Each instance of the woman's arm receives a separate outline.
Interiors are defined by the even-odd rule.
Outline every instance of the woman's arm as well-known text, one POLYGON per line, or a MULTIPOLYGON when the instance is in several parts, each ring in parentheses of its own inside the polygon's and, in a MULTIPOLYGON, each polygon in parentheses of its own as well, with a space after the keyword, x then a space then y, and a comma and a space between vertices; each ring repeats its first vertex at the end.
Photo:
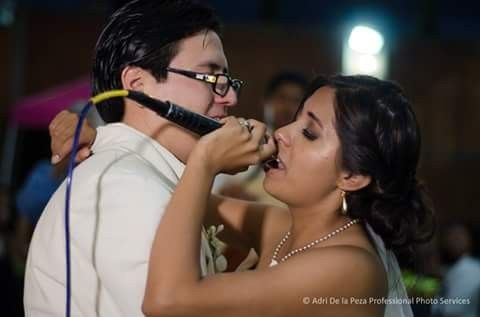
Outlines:
POLYGON ((350 299, 379 298, 385 295, 385 287, 382 283, 383 279, 381 263, 376 263, 373 256, 362 249, 345 246, 314 249, 296 256, 277 266, 261 270, 241 272, 216 274, 202 279, 199 275, 198 266, 198 253, 199 237, 195 240, 196 250, 193 256, 184 251, 188 250, 179 236, 193 236, 184 230, 178 230, 177 235, 168 237, 160 235, 162 231, 158 231, 150 260, 146 291, 142 309, 146 317, 189 316, 231 317, 306 316, 383 316, 383 308, 370 305, 354 305, 350 299), (346 299, 347 303, 333 303, 329 300, 346 299), (157 243, 158 239, 171 239, 161 246, 157 243))
POLYGON ((221 171, 226 172, 236 172, 253 163, 257 163, 270 156, 275 150, 274 142, 259 146, 265 132, 265 126, 257 124, 251 133, 234 118, 227 118, 223 127, 200 139, 190 155, 186 167, 180 180, 164 213, 162 220, 159 225, 153 245, 150 265, 151 269, 149 281, 156 281, 148 287, 158 290, 169 290, 179 284, 178 278, 186 278, 191 281, 200 279, 200 273, 198 264, 201 230, 205 218, 210 197, 210 192, 215 175, 221 171), (164 256, 164 252, 168 252, 170 256, 164 256), (186 271, 189 276, 183 276, 186 271))
POLYGON ((219 234, 219 238, 228 244, 248 251, 252 247, 258 254, 262 253, 268 241, 272 241, 288 231, 291 223, 291 216, 287 209, 266 204, 243 200, 212 194, 210 198, 206 218, 204 222, 207 226, 214 225, 223 224, 226 228, 219 234))
POLYGON ((382 299, 386 294, 381 264, 376 263, 372 255, 359 248, 341 246, 315 249, 296 256, 281 264, 268 269, 240 272, 217 274, 193 281, 188 279, 189 274, 183 274, 184 278, 170 289, 156 290, 152 286, 152 277, 148 277, 148 283, 142 309, 146 317, 185 317, 198 316, 221 317, 226 316, 233 317, 332 316, 383 317, 383 305, 371 305, 371 302, 355 304, 354 300, 382 299))

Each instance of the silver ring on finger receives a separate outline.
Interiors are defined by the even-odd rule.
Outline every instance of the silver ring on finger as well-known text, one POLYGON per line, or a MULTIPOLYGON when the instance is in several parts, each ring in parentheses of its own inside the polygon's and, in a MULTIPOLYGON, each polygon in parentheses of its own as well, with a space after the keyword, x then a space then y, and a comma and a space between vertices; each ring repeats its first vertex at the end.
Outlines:
POLYGON ((243 124, 243 126, 247 128, 248 132, 251 133, 253 129, 253 127, 249 121, 247 120, 245 120, 243 124))

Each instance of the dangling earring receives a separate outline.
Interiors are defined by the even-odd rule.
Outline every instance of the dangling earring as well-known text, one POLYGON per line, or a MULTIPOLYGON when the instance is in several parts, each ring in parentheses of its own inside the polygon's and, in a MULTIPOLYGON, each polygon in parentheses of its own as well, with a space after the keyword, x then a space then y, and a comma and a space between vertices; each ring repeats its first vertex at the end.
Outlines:
POLYGON ((345 191, 342 191, 342 207, 341 211, 342 215, 346 216, 348 212, 348 208, 346 200, 346 195, 345 191))

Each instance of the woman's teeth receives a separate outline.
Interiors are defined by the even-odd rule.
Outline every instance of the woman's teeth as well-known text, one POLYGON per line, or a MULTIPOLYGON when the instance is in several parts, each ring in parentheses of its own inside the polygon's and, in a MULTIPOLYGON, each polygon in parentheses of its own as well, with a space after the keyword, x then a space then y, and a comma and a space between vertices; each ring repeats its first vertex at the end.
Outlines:
POLYGON ((264 171, 266 172, 271 169, 277 168, 278 164, 278 162, 276 158, 272 158, 268 160, 263 164, 264 171))
POLYGON ((276 159, 277 161, 277 168, 282 169, 286 168, 285 167, 282 161, 280 161, 282 160, 278 158, 276 159))
POLYGON ((265 162, 264 166, 264 170, 267 171, 270 169, 284 169, 285 167, 282 162, 279 158, 273 158, 265 162))

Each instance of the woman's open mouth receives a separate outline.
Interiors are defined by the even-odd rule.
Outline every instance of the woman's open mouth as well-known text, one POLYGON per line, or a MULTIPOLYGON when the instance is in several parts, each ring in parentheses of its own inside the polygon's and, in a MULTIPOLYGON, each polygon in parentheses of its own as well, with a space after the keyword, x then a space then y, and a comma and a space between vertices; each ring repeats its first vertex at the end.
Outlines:
POLYGON ((277 156, 275 158, 275 156, 267 160, 263 165, 264 171, 267 172, 268 170, 273 169, 284 170, 285 168, 285 166, 282 160, 277 156))

